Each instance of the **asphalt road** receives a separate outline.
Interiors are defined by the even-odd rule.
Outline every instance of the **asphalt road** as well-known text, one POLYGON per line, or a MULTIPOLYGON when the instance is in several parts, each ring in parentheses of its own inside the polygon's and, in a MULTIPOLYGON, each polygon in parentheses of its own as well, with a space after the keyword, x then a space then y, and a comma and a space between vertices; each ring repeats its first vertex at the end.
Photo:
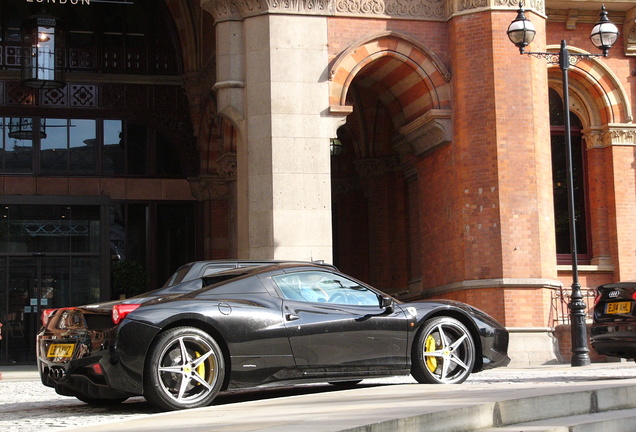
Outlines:
MULTIPOLYGON (((87 405, 73 398, 57 395, 53 389, 43 386, 39 381, 35 372, 22 369, 3 368, 4 380, 0 382, 0 432, 39 432, 58 431, 69 428, 142 417, 159 413, 154 407, 145 402, 144 398, 132 398, 122 404, 112 407, 95 407, 87 405)), ((520 383, 554 384, 563 385, 574 382, 630 378, 636 378, 636 365, 632 362, 597 364, 584 367, 573 368, 568 365, 553 365, 528 368, 501 368, 472 375, 462 386, 467 387, 488 384, 496 385, 520 383)), ((301 394, 338 391, 335 387, 328 385, 310 385, 260 391, 247 391, 221 395, 214 402, 218 405, 258 399, 273 398, 301 394)), ((406 384, 416 385, 414 380, 409 377, 398 377, 387 379, 364 380, 359 386, 368 386, 406 384)))

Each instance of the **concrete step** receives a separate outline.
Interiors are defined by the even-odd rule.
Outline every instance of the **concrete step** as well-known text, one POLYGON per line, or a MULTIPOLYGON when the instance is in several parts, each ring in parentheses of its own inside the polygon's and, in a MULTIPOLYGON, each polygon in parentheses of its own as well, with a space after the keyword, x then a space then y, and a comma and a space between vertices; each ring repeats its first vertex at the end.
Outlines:
POLYGON ((364 426, 340 430, 350 432, 426 431, 431 432, 511 432, 515 431, 532 432, 544 431, 555 432, 622 432, 636 432, 636 385, 619 385, 598 388, 589 388, 582 390, 563 391, 556 386, 552 389, 555 393, 536 394, 528 397, 518 397, 518 391, 501 389, 495 400, 460 405, 450 409, 442 409, 413 416, 406 416, 364 426))
POLYGON ((615 410, 598 413, 583 415, 563 417, 500 427, 482 430, 478 432, 631 432, 636 431, 636 409, 626 409, 624 410, 615 410))

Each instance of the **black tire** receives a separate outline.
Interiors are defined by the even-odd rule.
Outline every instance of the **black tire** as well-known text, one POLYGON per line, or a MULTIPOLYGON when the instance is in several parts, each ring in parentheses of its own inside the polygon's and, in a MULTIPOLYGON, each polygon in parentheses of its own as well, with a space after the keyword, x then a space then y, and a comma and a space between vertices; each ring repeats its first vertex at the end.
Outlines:
POLYGON ((75 397, 79 400, 90 405, 98 407, 103 406, 112 406, 120 404, 129 398, 121 398, 109 399, 95 398, 77 395, 75 397))
POLYGON ((166 410, 178 410, 208 406, 220 391, 225 376, 225 367, 222 352, 217 343, 210 335, 199 329, 191 327, 177 327, 160 334, 152 344, 145 362, 144 375, 144 397, 152 404, 166 410))
POLYGON ((464 382, 471 373, 475 363, 476 354, 474 341, 470 333, 464 325, 456 319, 448 317, 435 317, 425 322, 416 339, 413 351, 411 374, 419 383, 442 384, 458 384, 464 382))

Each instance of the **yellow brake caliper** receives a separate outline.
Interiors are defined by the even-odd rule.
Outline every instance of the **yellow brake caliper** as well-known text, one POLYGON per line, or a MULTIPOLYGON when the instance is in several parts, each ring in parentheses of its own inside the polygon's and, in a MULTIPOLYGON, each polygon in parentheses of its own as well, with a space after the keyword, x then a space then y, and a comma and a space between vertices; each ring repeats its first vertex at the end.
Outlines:
MULTIPOLYGON (((424 347, 425 353, 436 351, 437 345, 436 347, 436 342, 433 336, 429 335, 425 341, 424 347)), ((426 356, 425 360, 427 368, 430 372, 434 372, 437 368, 437 358, 432 356, 426 356)))
MULTIPOLYGON (((196 369, 197 374, 199 374, 202 378, 206 379, 205 372, 205 362, 202 362, 196 369)), ((198 358, 202 355, 197 351, 195 351, 195 357, 198 358)), ((200 385, 200 383, 196 384, 199 385, 200 385)))

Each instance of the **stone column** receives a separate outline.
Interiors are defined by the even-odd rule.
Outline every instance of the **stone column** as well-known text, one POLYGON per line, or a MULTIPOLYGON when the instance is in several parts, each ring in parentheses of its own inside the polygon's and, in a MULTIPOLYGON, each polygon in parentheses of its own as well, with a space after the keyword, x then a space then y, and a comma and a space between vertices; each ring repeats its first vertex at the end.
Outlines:
POLYGON ((246 193, 246 204, 238 209, 248 215, 248 257, 258 259, 321 259, 331 263, 332 253, 330 163, 329 137, 336 135, 333 119, 320 115, 328 107, 327 68, 327 19, 323 17, 280 15, 262 15, 245 19, 246 51, 246 137, 248 152, 245 168, 239 164, 239 170, 247 169, 243 185, 239 176, 239 193, 246 193))
POLYGON ((215 17, 217 41, 217 97, 219 113, 231 121, 238 131, 239 139, 237 150, 238 258, 265 259, 332 260, 331 198, 330 175, 330 138, 334 137, 339 118, 324 115, 328 108, 328 84, 327 17, 319 15, 313 5, 298 4, 307 11, 302 14, 288 4, 240 2, 217 0, 202 0, 201 5, 215 17))

